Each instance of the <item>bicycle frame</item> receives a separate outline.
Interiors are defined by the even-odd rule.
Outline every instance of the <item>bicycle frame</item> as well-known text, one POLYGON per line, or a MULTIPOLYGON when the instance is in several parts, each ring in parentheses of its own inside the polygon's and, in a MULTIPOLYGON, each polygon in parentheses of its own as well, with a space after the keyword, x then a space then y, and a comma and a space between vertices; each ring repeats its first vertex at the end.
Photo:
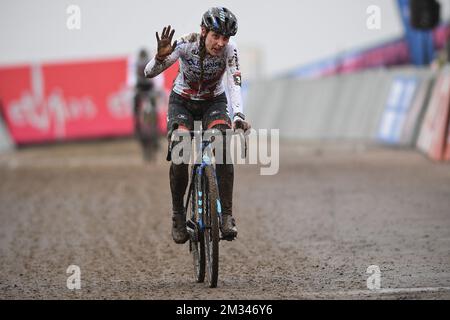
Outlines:
MULTIPOLYGON (((206 165, 213 167, 212 160, 208 154, 212 154, 211 141, 207 140, 202 140, 201 155, 202 159, 199 164, 196 160, 194 165, 192 166, 190 184, 189 183, 188 193, 185 206, 187 208, 189 203, 191 194, 194 187, 195 183, 201 188, 202 184, 202 179, 206 165)), ((205 223, 204 215, 209 213, 203 211, 199 206, 197 214, 197 221, 192 221, 196 217, 191 216, 187 223, 187 229, 196 242, 198 239, 198 234, 197 225, 202 232, 208 227, 205 223)), ((221 212, 221 208, 220 199, 218 199, 217 207, 218 209, 218 215, 221 222, 221 212)), ((199 198, 202 199, 202 190, 197 190, 199 198)), ((215 173, 214 167, 213 172, 215 173)), ((201 202, 198 204, 202 204, 201 202)))
MULTIPOLYGON (((195 159, 191 172, 191 177, 185 204, 186 214, 189 212, 189 218, 186 222, 186 227, 190 237, 189 249, 193 256, 195 278, 197 282, 203 282, 205 277, 205 267, 207 272, 209 287, 214 289, 217 285, 219 270, 219 242, 221 239, 230 240, 234 240, 229 238, 220 236, 220 228, 223 219, 216 173, 213 163, 214 156, 212 143, 214 135, 209 139, 205 139, 202 134, 201 145, 201 153, 195 152, 195 159)), ((195 151, 200 149, 199 139, 195 141, 195 151)), ((203 133, 203 131, 190 131, 191 135, 199 132, 203 133)))

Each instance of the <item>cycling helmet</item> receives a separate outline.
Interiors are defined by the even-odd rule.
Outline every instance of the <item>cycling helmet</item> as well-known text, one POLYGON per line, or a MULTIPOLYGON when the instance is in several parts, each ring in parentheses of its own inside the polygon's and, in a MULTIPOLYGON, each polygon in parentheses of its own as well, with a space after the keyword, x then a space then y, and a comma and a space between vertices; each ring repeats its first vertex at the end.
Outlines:
POLYGON ((141 48, 143 49, 140 49, 139 54, 139 58, 142 59, 148 59, 149 55, 147 50, 145 48, 141 48))
POLYGON ((201 25, 205 27, 209 30, 216 32, 225 36, 234 36, 237 32, 238 27, 236 18, 234 14, 226 8, 222 7, 212 7, 207 11, 203 14, 202 21, 201 25))

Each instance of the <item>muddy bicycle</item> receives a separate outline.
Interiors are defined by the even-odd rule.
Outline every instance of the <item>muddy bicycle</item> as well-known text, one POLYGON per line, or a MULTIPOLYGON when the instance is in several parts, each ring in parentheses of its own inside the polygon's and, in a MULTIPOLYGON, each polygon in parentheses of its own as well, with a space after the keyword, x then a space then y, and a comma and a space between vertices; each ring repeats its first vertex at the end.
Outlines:
MULTIPOLYGON (((204 282, 206 273, 209 287, 213 288, 217 286, 219 267, 219 240, 226 240, 230 241, 234 239, 221 234, 219 226, 222 224, 222 212, 217 179, 213 160, 212 139, 202 139, 200 148, 201 152, 197 153, 197 159, 191 167, 191 176, 185 206, 187 217, 186 227, 190 237, 189 242, 189 250, 193 258, 194 270, 194 274, 196 282, 204 282)), ((203 138, 203 131, 190 131, 191 135, 202 133, 203 138)), ((246 153, 246 143, 245 145, 245 155, 246 153)), ((212 132, 214 137, 214 129, 212 132)))
POLYGON ((154 160, 160 147, 159 140, 157 104, 161 94, 158 92, 142 92, 137 107, 135 123, 136 122, 135 130, 137 138, 141 146, 144 159, 148 161, 154 160))

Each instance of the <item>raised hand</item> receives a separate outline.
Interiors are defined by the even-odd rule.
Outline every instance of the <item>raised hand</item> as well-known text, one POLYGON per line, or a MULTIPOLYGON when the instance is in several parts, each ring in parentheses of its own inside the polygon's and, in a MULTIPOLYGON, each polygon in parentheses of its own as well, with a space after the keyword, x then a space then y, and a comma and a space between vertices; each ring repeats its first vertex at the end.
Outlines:
POLYGON ((161 60, 168 56, 169 55, 174 51, 177 43, 177 41, 176 41, 172 44, 171 44, 173 36, 175 32, 175 29, 171 30, 171 26, 170 25, 168 26, 163 28, 163 30, 161 34, 161 38, 159 37, 158 32, 156 32, 157 44, 157 58, 161 60))

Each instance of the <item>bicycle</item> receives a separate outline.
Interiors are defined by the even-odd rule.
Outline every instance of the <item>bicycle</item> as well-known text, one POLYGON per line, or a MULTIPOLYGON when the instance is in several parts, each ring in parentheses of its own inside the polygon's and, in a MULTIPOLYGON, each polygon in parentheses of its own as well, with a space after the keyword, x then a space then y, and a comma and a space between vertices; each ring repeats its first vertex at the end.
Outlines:
MULTIPOLYGON (((190 236, 189 243, 189 250, 193 257, 194 271, 195 280, 199 283, 204 282, 205 274, 206 273, 210 289, 217 286, 219 267, 219 240, 226 240, 230 241, 235 239, 219 234, 219 226, 222 222, 222 213, 217 180, 212 157, 212 146, 211 148, 212 139, 208 140, 202 139, 201 144, 201 163, 198 158, 191 167, 191 175, 185 206, 185 212, 189 218, 186 222, 186 227, 190 236)), ((201 133, 203 138, 203 130, 197 131, 189 131, 191 135, 201 133)), ((246 144, 245 146, 245 155, 246 153, 246 144)))
POLYGON ((158 124, 157 101, 159 94, 151 92, 145 92, 141 94, 140 101, 138 105, 137 115, 136 123, 137 121, 136 132, 137 136, 142 148, 144 159, 148 161, 154 160, 156 154, 160 147, 159 143, 158 124))

